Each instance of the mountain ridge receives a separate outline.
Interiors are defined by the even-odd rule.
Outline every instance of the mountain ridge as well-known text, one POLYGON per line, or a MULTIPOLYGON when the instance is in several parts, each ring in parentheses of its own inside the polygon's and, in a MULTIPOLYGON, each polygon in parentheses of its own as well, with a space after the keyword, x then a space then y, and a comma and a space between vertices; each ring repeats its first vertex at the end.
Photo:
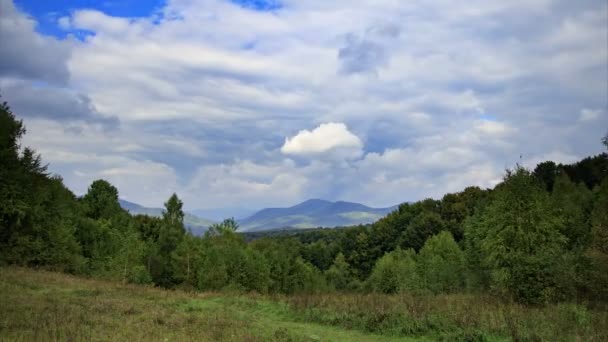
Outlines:
POLYGON ((397 206, 382 208, 373 208, 359 203, 343 201, 331 201, 320 199, 310 199, 290 207, 277 208, 265 208, 244 219, 238 221, 241 226, 241 231, 246 232, 251 232, 284 228, 299 228, 332 227, 347 226, 372 223, 394 210, 397 206))

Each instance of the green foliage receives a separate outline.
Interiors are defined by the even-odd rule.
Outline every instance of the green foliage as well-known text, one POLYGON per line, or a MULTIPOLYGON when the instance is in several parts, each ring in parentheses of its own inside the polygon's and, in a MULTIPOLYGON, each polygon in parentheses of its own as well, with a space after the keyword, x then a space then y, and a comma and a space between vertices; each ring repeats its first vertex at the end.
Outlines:
POLYGON ((263 254, 249 247, 240 239, 230 231, 224 231, 224 235, 214 236, 208 236, 205 241, 197 271, 198 277, 198 282, 197 287, 202 290, 240 289, 246 291, 267 292, 270 285, 270 268, 263 254))
POLYGON ((95 180, 90 186, 87 193, 82 199, 84 207, 85 213, 88 217, 95 220, 104 219, 109 219, 113 218, 123 211, 120 206, 118 199, 118 190, 108 182, 104 180, 95 180))
POLYGON ((239 226, 234 218, 228 218, 219 223, 215 223, 210 226, 207 235, 217 235, 234 234, 238 230, 239 226))
POLYGON ((355 285, 353 276, 352 271, 349 265, 346 261, 343 254, 339 253, 336 257, 331 267, 325 272, 325 276, 329 285, 335 289, 339 290, 343 290, 354 289, 355 285))
POLYGON ((162 221, 158 234, 158 240, 155 247, 150 251, 154 253, 150 258, 150 272, 155 284, 165 287, 173 287, 177 282, 172 257, 174 252, 184 237, 185 233, 185 228, 183 223, 184 213, 182 209, 183 203, 174 193, 165 204, 162 221))
POLYGON ((561 165, 561 167, 568 175, 571 180, 576 183, 584 183, 589 189, 593 189, 596 186, 600 185, 604 179, 608 178, 608 153, 603 153, 595 156, 585 158, 575 163, 568 165, 561 165))
POLYGON ((464 254, 449 232, 444 231, 427 240, 425 244, 420 251, 418 258, 418 266, 421 279, 424 288, 436 293, 452 293, 461 290, 464 286, 464 254))
POLYGON ((368 287, 376 292, 390 294, 405 292, 415 292, 421 289, 421 279, 418 272, 418 266, 416 260, 416 254, 414 250, 410 249, 405 251, 399 248, 386 254, 378 260, 368 280, 368 287))
POLYGON ((564 224, 562 219, 551 206, 549 195, 526 169, 519 167, 512 171, 508 171, 503 183, 495 190, 492 201, 479 218, 480 222, 471 226, 480 230, 474 234, 481 256, 481 261, 490 272, 491 286, 495 292, 528 303, 542 303, 563 298, 567 293, 560 288, 562 277, 568 273, 565 257, 567 239, 562 233, 564 224))
POLYGON ((84 262, 80 254, 80 248, 74 236, 79 207, 73 194, 63 186, 62 181, 59 177, 49 177, 40 157, 31 149, 26 147, 20 152, 20 140, 25 132, 22 122, 17 120, 6 103, 1 103, 0 108, 0 168, 0 263, 12 263, 33 266, 46 266, 72 272, 79 271, 84 262))
POLYGON ((592 192, 582 183, 576 184, 570 181, 566 173, 562 173, 556 178, 552 195, 551 193, 552 208, 556 209, 563 220, 563 228, 562 233, 568 240, 568 249, 582 250, 589 242, 590 236, 590 224, 589 219, 593 204, 592 192))
POLYGON ((550 161, 546 161, 537 165, 533 172, 533 176, 539 180, 543 184, 546 191, 552 192, 554 184, 556 179, 560 173, 560 168, 554 162, 550 161))
POLYGON ((440 214, 440 202, 430 199, 428 199, 421 202, 418 202, 408 208, 412 211, 416 212, 416 214, 409 223, 401 235, 400 246, 407 249, 412 248, 417 251, 422 247, 427 239, 441 231, 445 229, 445 223, 440 214))
POLYGON ((603 300, 608 300, 608 179, 605 179, 599 187, 595 191, 595 204, 591 216, 591 239, 589 246, 584 255, 585 259, 582 267, 583 280, 583 284, 588 296, 597 298, 603 300))
POLYGON ((189 231, 171 254, 173 271, 177 283, 180 283, 192 288, 197 287, 198 277, 198 266, 201 262, 203 250, 202 241, 193 236, 189 231))

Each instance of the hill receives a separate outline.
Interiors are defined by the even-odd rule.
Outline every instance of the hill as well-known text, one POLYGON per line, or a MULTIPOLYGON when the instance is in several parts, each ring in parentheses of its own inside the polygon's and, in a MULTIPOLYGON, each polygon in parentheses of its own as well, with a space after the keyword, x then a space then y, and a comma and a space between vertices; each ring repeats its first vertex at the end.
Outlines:
POLYGON ((372 223, 383 217, 397 207, 381 208, 372 208, 359 203, 340 201, 334 202, 318 199, 311 199, 291 207, 285 208, 268 208, 261 210, 249 217, 238 222, 241 226, 241 231, 248 232, 267 230, 288 227, 295 228, 333 227, 348 226, 372 223))
MULTIPOLYGON (((185 212, 184 220, 184 224, 186 228, 190 229, 196 235, 202 235, 209 227, 214 221, 204 218, 202 218, 193 214, 185 212)), ((155 208, 145 207, 138 204, 121 199, 118 200, 122 208, 128 211, 133 215, 141 214, 151 216, 158 217, 162 216, 163 209, 159 208, 155 208)))

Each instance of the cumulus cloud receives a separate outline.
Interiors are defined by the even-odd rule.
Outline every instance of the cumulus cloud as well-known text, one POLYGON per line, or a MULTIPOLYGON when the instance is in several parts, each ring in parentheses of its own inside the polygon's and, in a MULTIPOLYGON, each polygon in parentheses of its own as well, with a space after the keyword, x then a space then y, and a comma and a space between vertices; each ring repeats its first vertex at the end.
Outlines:
POLYGON ((341 149, 348 150, 356 156, 360 154, 363 145, 359 137, 350 132, 344 123, 337 123, 332 122, 321 124, 311 131, 307 130, 301 130, 294 136, 290 138, 286 138, 285 142, 281 148, 281 152, 285 154, 303 155, 323 153, 333 150, 341 149))

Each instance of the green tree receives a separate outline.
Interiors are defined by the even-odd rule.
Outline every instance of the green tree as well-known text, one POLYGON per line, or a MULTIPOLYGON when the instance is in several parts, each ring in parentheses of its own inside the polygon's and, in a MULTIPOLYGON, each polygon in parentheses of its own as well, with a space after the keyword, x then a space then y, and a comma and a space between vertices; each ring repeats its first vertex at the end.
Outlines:
POLYGON ((428 238, 445 229, 445 223, 438 212, 425 210, 416 216, 410 223, 402 234, 400 246, 403 248, 412 248, 416 250, 420 250, 428 238))
POLYGON ((351 269, 349 265, 346 261, 342 253, 338 253, 331 267, 325 272, 325 276, 329 285, 338 290, 343 290, 350 289, 352 285, 353 278, 351 269))
POLYGON ((581 252, 589 243, 591 229, 589 220, 593 204, 593 196, 591 191, 582 183, 574 184, 564 171, 556 178, 552 195, 551 193, 552 207, 556 209, 563 220, 563 229, 562 233, 568 240, 568 249, 575 249, 581 252))
POLYGON ((570 273, 566 247, 567 239, 562 233, 564 222, 553 207, 548 194, 537 179, 525 169, 518 167, 513 171, 508 171, 503 182, 494 190, 493 199, 479 219, 480 221, 472 225, 479 230, 476 234, 481 261, 489 271, 492 290, 526 303, 541 303, 562 298, 569 292, 561 286, 571 284, 571 280, 563 279, 570 273))
POLYGON ((182 240, 177 247, 172 253, 173 267, 175 275, 176 281, 180 283, 183 283, 189 287, 193 288, 197 286, 198 279, 197 270, 197 265, 199 265, 202 254, 202 247, 201 240, 193 236, 191 232, 187 232, 182 240))
POLYGON ((238 230, 239 226, 237 222, 234 218, 228 218, 219 223, 215 223, 210 226, 207 233, 211 235, 217 235, 234 234, 238 230))
POLYGON ((162 224, 159 231, 156 254, 152 259, 151 266, 151 274, 156 284, 165 287, 173 287, 176 283, 172 260, 172 254, 181 242, 185 234, 185 228, 183 223, 184 213, 182 209, 183 203, 175 193, 165 203, 165 210, 163 211, 162 224))
POLYGON ((115 217, 123 211, 118 200, 118 190, 108 182, 100 179, 101 180, 96 180, 89 186, 88 191, 82 198, 85 210, 85 214, 89 217, 96 220, 99 219, 110 219, 115 217))
POLYGON ((591 217, 592 230, 591 231, 591 240, 588 248, 585 253, 586 261, 582 271, 584 286, 587 292, 587 296, 597 299, 608 300, 608 179, 605 179, 599 187, 594 191, 595 201, 591 217))
POLYGON ((377 261, 371 274, 366 283, 370 289, 377 292, 390 294, 404 292, 415 292, 421 289, 421 280, 419 276, 416 258, 416 254, 413 249, 405 250, 398 248, 391 252, 387 253, 377 261))
POLYGON ((428 239, 418 255, 418 265, 423 284, 425 288, 435 293, 449 293, 461 290, 464 286, 464 254, 449 232, 444 231, 428 239))
POLYGON ((552 192, 554 184, 556 179, 560 173, 560 168, 552 161, 546 161, 537 165, 533 172, 533 176, 537 178, 543 184, 546 191, 552 192))
POLYGON ((74 236, 77 221, 78 207, 75 196, 64 186, 60 177, 49 176, 40 156, 32 149, 25 147, 20 151, 20 140, 25 132, 22 122, 17 120, 6 103, 0 103, 0 171, 0 262, 13 263, 31 266, 44 266, 72 272, 79 272, 84 264, 84 260, 80 255, 80 248, 74 236))

